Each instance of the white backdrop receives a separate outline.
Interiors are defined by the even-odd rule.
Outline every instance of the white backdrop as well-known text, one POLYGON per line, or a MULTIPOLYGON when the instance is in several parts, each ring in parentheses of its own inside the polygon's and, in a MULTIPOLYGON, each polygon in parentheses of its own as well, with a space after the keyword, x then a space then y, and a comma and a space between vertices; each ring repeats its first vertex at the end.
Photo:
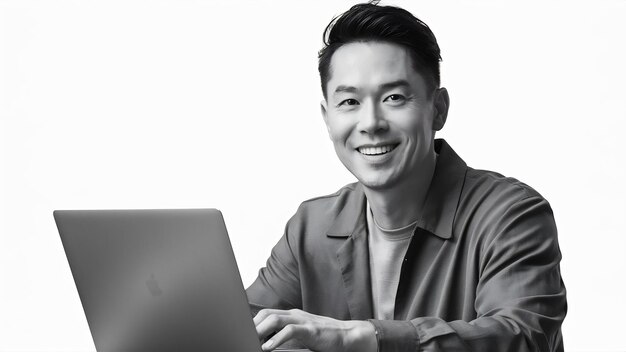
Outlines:
MULTIPOLYGON (((336 158, 319 113, 320 94, 316 56, 327 21, 354 3, 343 1, 220 1, 168 0, 80 1, 0 0, 0 351, 95 351, 52 216, 52 209, 218 207, 224 213, 245 285, 250 284, 300 202, 311 197, 332 192, 353 179, 336 158)), ((626 212, 624 119, 626 115, 626 1, 395 1, 429 23, 442 47, 442 83, 449 89, 452 103, 447 125, 441 133, 471 167, 495 170, 530 184, 547 198, 554 209, 563 254, 562 271, 568 291, 569 310, 563 329, 567 351, 626 351, 623 320, 626 315, 626 244, 623 221, 626 212)))

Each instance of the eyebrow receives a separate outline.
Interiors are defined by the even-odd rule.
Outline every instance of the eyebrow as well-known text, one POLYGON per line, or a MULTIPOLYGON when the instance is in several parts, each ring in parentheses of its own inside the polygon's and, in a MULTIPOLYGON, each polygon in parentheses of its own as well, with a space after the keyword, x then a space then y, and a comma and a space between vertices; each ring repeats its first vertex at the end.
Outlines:
MULTIPOLYGON (((399 87, 408 87, 410 86, 409 82, 403 79, 398 80, 382 84, 377 88, 381 89, 386 90, 399 87)), ((358 88, 351 86, 343 85, 339 85, 334 91, 333 95, 340 93, 353 93, 358 91, 358 88)))
POLYGON ((379 88, 386 89, 390 89, 400 87, 408 88, 410 86, 409 82, 403 79, 399 79, 401 80, 398 80, 386 83, 379 86, 379 88))
POLYGON ((341 85, 337 87, 334 92, 333 95, 335 95, 339 93, 345 93, 343 92, 349 93, 353 93, 359 90, 357 88, 352 86, 341 85))

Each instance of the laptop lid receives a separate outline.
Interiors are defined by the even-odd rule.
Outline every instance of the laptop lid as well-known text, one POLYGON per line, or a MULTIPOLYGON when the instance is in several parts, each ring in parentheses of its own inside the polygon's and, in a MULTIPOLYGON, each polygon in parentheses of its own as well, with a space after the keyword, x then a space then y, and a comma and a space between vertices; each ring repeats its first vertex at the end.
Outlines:
POLYGON ((54 216, 97 351, 104 351, 261 351, 247 299, 221 213, 215 209, 194 209, 186 210, 54 210, 54 216))

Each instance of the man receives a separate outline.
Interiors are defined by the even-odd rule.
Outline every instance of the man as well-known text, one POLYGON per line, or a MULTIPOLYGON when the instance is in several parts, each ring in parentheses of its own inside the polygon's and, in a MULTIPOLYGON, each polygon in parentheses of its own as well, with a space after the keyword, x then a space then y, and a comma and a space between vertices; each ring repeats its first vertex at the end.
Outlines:
POLYGON ((532 188, 512 178, 468 167, 444 140, 435 140, 435 133, 445 126, 450 97, 439 81, 439 47, 430 29, 406 10, 369 3, 356 5, 327 26, 324 47, 320 52, 319 65, 323 93, 322 114, 339 159, 358 180, 335 193, 303 202, 287 225, 284 233, 255 282, 247 290, 249 302, 256 314, 254 319, 260 338, 267 339, 262 348, 269 351, 292 339, 317 351, 563 351, 560 327, 566 313, 566 295, 559 268, 560 254, 552 211, 547 201, 532 188))

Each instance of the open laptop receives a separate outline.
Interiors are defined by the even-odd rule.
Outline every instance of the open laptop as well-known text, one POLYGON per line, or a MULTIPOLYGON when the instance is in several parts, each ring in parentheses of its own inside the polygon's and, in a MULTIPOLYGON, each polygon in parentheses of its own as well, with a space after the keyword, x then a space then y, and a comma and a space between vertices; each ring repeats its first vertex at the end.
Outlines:
POLYGON ((97 350, 115 352, 154 351, 262 351, 253 322, 246 295, 221 213, 215 209, 190 209, 182 210, 54 210, 54 216, 94 341, 97 350))

